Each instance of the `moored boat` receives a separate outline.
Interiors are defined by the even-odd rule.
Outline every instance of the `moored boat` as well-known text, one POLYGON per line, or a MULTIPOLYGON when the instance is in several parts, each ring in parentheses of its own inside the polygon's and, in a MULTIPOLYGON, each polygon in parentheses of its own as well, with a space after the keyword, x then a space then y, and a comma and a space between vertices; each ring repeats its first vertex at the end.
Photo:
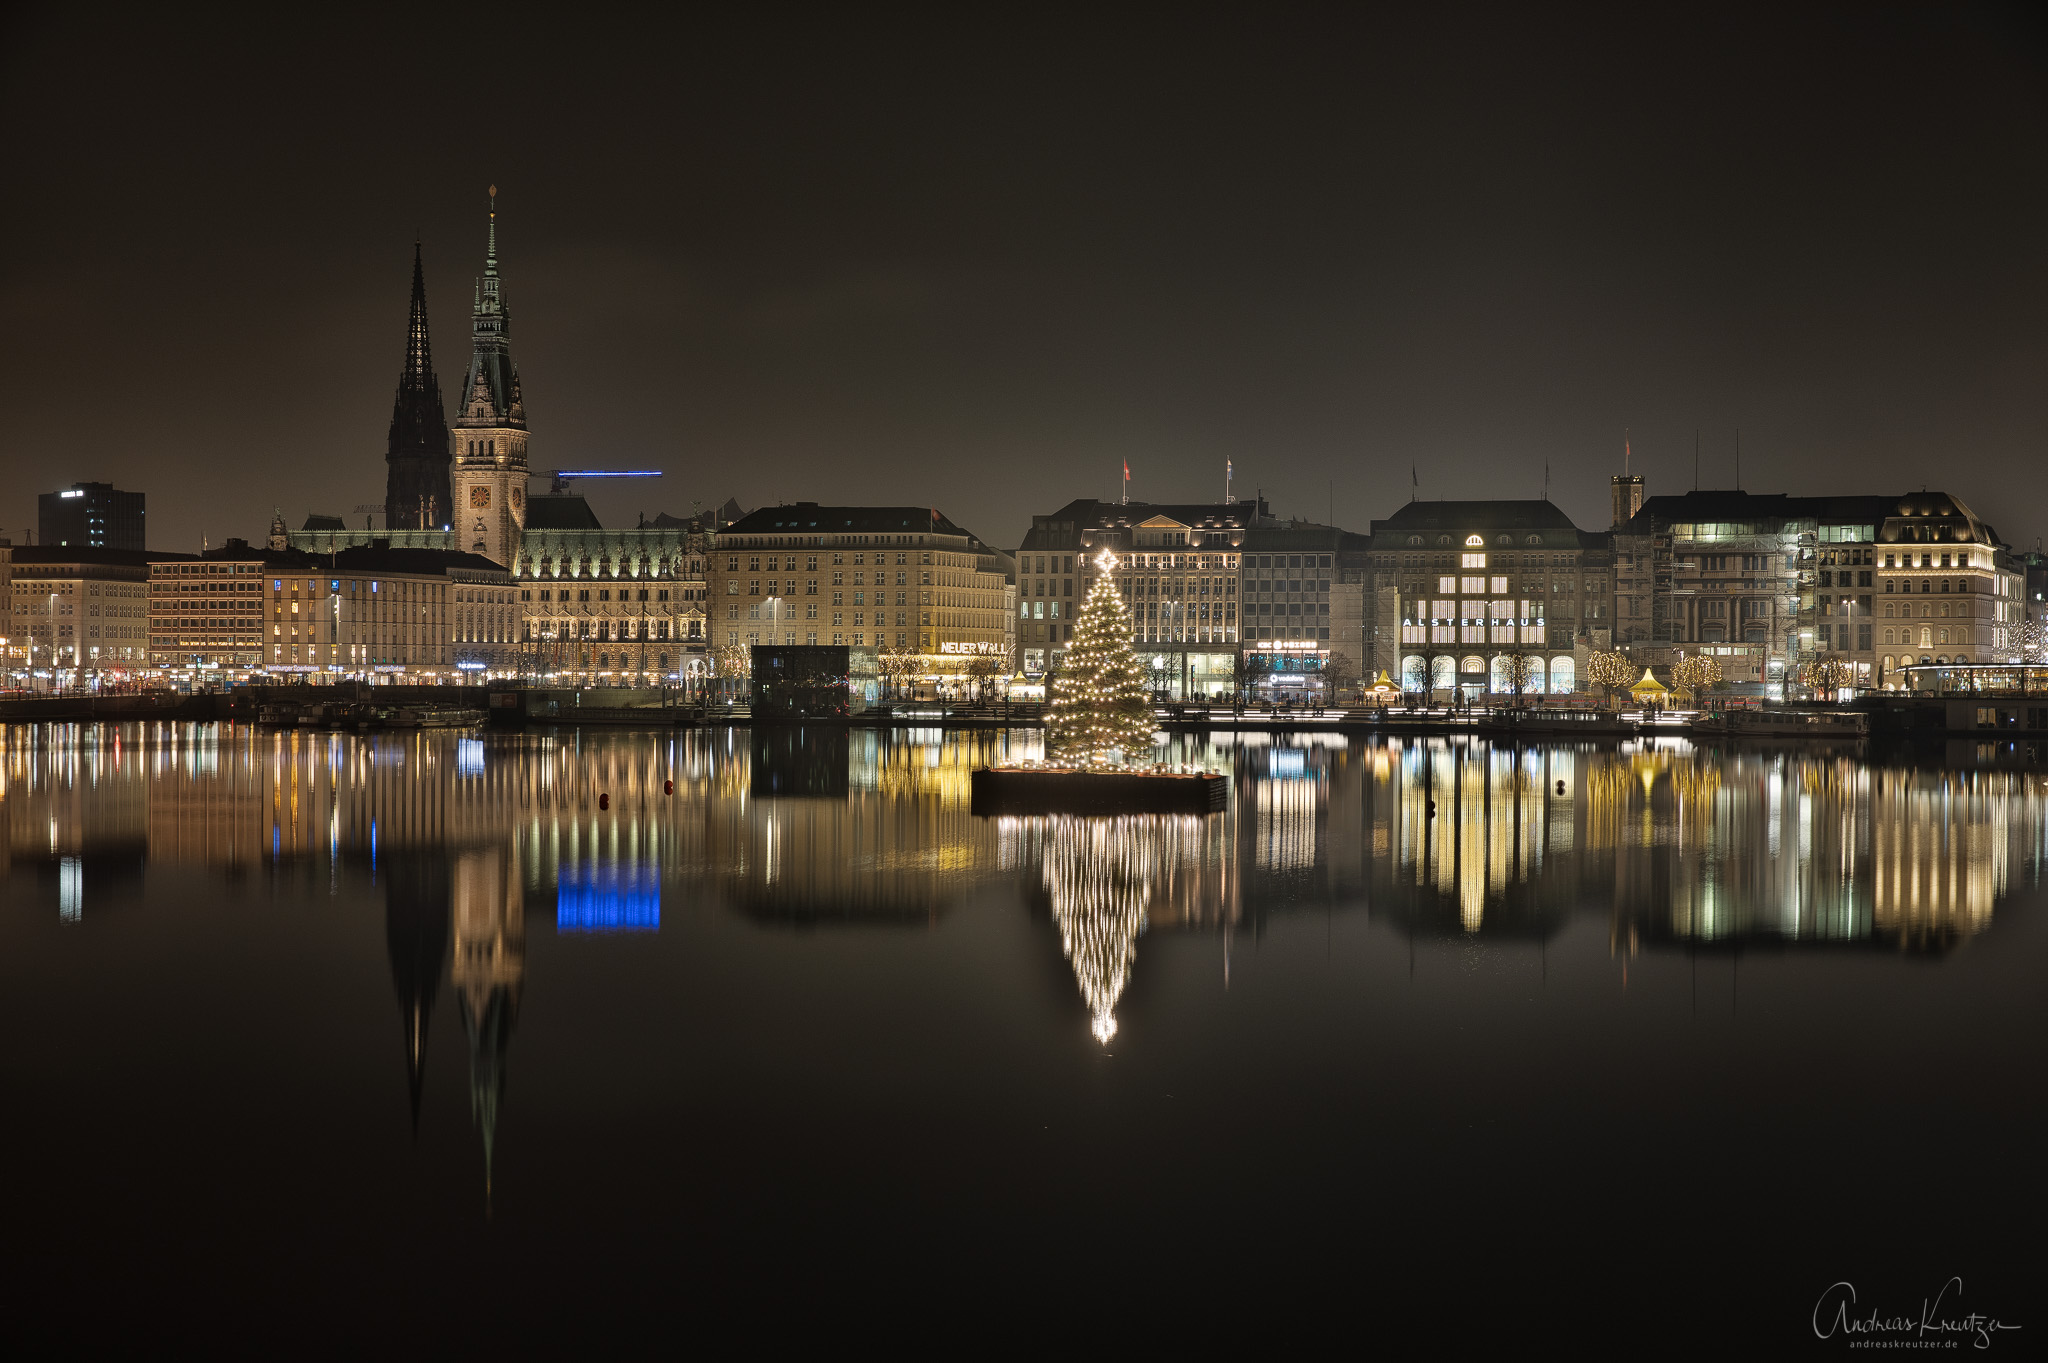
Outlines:
POLYGON ((1730 711, 1717 716, 1703 716, 1691 726, 1695 733, 1733 737, 1781 738, 1828 740, 1852 740, 1867 737, 1869 733, 1869 715, 1858 711, 1762 709, 1730 711))
POLYGON ((1601 710, 1558 707, 1537 707, 1532 709, 1488 712, 1476 721, 1475 728, 1485 733, 1519 733, 1557 735, 1621 735, 1635 732, 1637 725, 1616 712, 1601 710))

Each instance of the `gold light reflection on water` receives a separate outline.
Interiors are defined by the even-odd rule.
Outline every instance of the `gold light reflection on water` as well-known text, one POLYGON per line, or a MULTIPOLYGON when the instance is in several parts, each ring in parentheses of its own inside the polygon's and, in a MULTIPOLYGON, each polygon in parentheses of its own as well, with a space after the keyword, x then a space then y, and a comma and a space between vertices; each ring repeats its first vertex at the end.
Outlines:
POLYGON ((1466 934, 1490 931, 1495 914, 1511 903, 1552 923, 1600 904, 1613 916, 1616 949, 1655 940, 1716 941, 1766 936, 1782 940, 1842 941, 1883 938, 1909 949, 1938 948, 1984 930, 2022 855, 2038 867, 2047 806, 2042 776, 2029 770, 1949 770, 1936 766, 1875 767, 1847 754, 1793 750, 1703 753, 1681 743, 1640 750, 1567 745, 1522 749, 1431 739, 1404 743, 1391 770, 1374 765, 1367 780, 1370 843, 1383 856, 1374 877, 1388 907, 1427 919, 1439 905, 1466 934))
POLYGON ((506 848, 463 852, 454 859, 451 878, 453 949, 450 976, 459 1000, 470 1053, 470 1113, 482 1139, 487 1197, 493 1164, 500 1104, 504 1095, 506 1054, 517 1017, 525 970, 524 916, 517 850, 506 848))
MULTIPOLYGON (((1194 758, 1233 775, 1233 804, 1194 840, 1177 833, 1145 856, 1194 860, 1152 884, 1147 924, 1226 924, 1305 901, 1353 905, 1466 934, 1552 929, 1570 914, 1605 913, 1615 943, 1878 940, 1936 950, 1981 934, 2012 885, 2036 874, 2047 820, 2042 775, 2023 768, 1872 764, 1841 752, 1764 748, 1719 755, 1683 744, 1511 746, 1440 738, 1297 747, 1244 737, 1189 749, 1194 758)), ((222 725, 132 724, 0 728, 0 809, 10 863, 83 857, 87 911, 104 856, 237 872, 421 850, 512 849, 528 889, 553 886, 559 866, 595 859, 660 866, 752 915, 789 918, 825 913, 848 922, 935 923, 979 883, 1012 879, 1047 897, 1087 862, 1021 826, 972 816, 968 778, 978 764, 1029 754, 1035 736, 874 730, 806 732, 774 740, 742 730, 628 734, 591 730, 484 736, 331 734, 222 725), (1066 870, 1047 871, 1041 846, 1066 870)))

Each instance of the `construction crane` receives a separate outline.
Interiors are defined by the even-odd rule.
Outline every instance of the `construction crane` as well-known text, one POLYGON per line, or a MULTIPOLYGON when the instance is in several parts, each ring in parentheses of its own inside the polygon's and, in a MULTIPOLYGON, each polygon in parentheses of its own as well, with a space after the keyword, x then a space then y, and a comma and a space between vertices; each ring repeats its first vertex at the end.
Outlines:
POLYGON ((553 470, 531 472, 528 477, 545 477, 551 479, 550 494, 559 496, 567 494, 569 479, 659 478, 664 475, 659 470, 628 470, 618 471, 596 470, 553 470))

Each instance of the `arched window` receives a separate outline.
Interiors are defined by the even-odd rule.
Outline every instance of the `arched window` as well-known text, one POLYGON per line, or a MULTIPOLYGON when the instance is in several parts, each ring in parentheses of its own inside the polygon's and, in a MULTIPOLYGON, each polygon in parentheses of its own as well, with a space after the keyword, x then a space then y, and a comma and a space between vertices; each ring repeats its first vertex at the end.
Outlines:
POLYGON ((1549 667, 1549 689, 1552 694, 1567 694, 1575 690, 1575 660, 1570 654, 1552 658, 1549 667))
POLYGON ((1489 681, 1489 689, 1496 693, 1503 693, 1510 690, 1507 674, 1508 655, 1500 654, 1492 659, 1489 681))
POLYGON ((1419 655, 1408 655, 1402 660, 1401 669, 1402 686, 1404 690, 1419 691, 1428 689, 1426 681, 1426 661, 1419 655))

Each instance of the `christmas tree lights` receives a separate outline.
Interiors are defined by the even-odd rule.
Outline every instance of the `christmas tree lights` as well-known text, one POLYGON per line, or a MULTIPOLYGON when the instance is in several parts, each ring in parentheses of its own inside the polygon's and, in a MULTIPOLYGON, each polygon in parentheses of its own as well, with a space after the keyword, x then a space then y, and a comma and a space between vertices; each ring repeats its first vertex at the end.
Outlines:
POLYGON ((1146 924, 1146 911, 1160 882, 1171 874, 1160 829, 1163 821, 1153 818, 1082 819, 1062 818, 1051 820, 1041 870, 1065 953, 1091 1017, 1091 1032, 1105 1046, 1118 1030, 1114 1010, 1129 980, 1135 957, 1135 945, 1146 924))
POLYGON ((1151 754, 1154 725, 1151 698, 1131 644, 1132 620, 1112 577, 1119 561, 1106 549, 1096 559, 1098 572, 1075 624, 1074 635, 1054 682, 1045 720, 1048 749, 1054 756, 1079 765, 1100 768, 1151 754))

